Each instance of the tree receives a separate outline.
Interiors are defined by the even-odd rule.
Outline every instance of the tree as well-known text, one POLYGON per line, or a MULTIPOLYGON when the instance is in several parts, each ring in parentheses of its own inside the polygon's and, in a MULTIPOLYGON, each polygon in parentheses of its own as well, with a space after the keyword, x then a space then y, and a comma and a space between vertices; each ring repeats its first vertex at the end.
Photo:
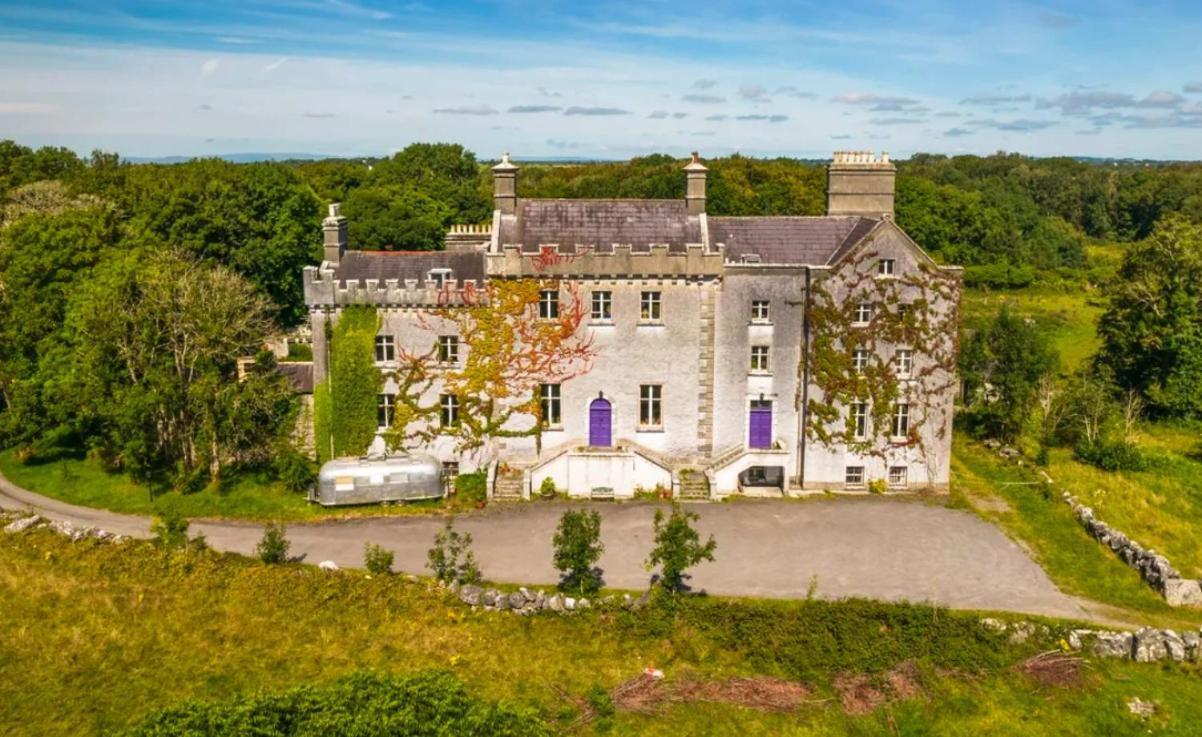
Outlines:
POLYGON ((1012 312, 1008 306, 1003 306, 994 320, 973 334, 967 343, 961 363, 961 372, 969 405, 974 411, 974 417, 978 425, 987 435, 1007 441, 1014 441, 1026 425, 1039 397, 1041 383, 1058 370, 1059 358, 1045 336, 1028 321, 1012 312))
POLYGON ((455 218, 454 210, 412 185, 387 185, 358 188, 352 191, 345 202, 345 212, 349 220, 349 239, 356 248, 364 249, 409 250, 435 250, 441 248, 447 227, 455 218))
POLYGON ((675 592, 685 589, 684 579, 691 577, 685 573, 687 569, 703 561, 713 561, 716 542, 712 536, 703 544, 699 534, 691 523, 699 519, 698 514, 684 510, 679 503, 674 503, 670 514, 665 516, 662 509, 656 511, 653 523, 655 544, 646 562, 648 568, 661 567, 659 583, 666 591, 675 592))
POLYGON ((286 528, 282 523, 270 522, 264 527, 264 535, 256 547, 256 553, 262 562, 269 564, 278 564, 286 562, 290 543, 286 537, 286 528))
POLYGON ((570 510, 563 513, 553 540, 553 563, 561 573, 560 589, 577 590, 581 595, 595 593, 602 585, 601 570, 595 566, 605 548, 600 538, 601 517, 595 510, 570 510))
POLYGON ((478 583, 481 579, 481 573, 471 549, 472 537, 469 533, 460 533, 453 528, 453 518, 448 518, 445 527, 436 533, 433 546, 428 552, 428 566, 433 572, 436 579, 448 583, 456 582, 461 584, 478 583))
POLYGON ((1097 324, 1102 344, 1097 360, 1112 370, 1118 387, 1139 392, 1154 412, 1185 417, 1202 417, 1202 228, 1176 216, 1164 220, 1149 237, 1128 250, 1115 280, 1109 286, 1110 303, 1097 324))
POLYGON ((269 354, 259 348, 272 329, 270 304, 242 278, 221 267, 203 265, 168 250, 151 256, 136 253, 111 261, 73 295, 66 323, 71 344, 70 377, 46 389, 82 423, 92 427, 92 445, 142 478, 169 469, 175 483, 188 488, 207 479, 218 480, 225 465, 265 460, 294 417, 295 400, 269 354), (244 356, 257 356, 240 374, 237 361, 244 356))
POLYGON ((364 549, 364 557, 365 567, 371 575, 384 575, 390 573, 394 560, 394 552, 374 543, 366 542, 364 549))

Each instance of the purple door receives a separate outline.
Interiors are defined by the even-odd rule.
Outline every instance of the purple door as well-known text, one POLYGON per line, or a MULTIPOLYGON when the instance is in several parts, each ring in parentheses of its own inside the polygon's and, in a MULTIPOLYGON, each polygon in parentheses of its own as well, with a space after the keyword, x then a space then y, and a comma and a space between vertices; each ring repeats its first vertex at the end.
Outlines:
POLYGON ((768 400, 752 400, 750 404, 749 431, 749 448, 770 448, 772 444, 772 403, 768 400))
POLYGON ((610 447, 612 443, 611 403, 603 398, 597 398, 590 403, 589 412, 589 445, 593 447, 610 447))

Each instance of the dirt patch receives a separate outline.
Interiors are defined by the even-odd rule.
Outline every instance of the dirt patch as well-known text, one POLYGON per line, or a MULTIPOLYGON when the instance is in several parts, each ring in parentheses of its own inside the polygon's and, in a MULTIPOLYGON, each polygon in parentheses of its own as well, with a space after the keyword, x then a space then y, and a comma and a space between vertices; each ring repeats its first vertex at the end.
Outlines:
POLYGON ((1071 688, 1083 686, 1085 661, 1080 657, 1068 655, 1055 651, 1051 651, 1031 657, 1017 666, 1020 671, 1041 685, 1071 688))
MULTIPOLYGON (((608 694, 614 709, 618 711, 646 714, 657 714, 670 704, 698 702, 725 703, 762 711, 785 712, 797 710, 811 693, 810 689, 799 683, 768 677, 733 677, 723 680, 703 680, 687 677, 670 683, 645 672, 620 684, 608 694)), ((595 707, 586 699, 570 696, 559 689, 561 696, 577 705, 581 710, 581 721, 589 722, 597 716, 595 707)))
POLYGON ((874 678, 868 675, 846 673, 837 677, 833 683, 841 705, 845 712, 852 715, 866 714, 894 700, 914 698, 924 694, 916 665, 908 660, 896 666, 885 674, 884 678, 874 678))

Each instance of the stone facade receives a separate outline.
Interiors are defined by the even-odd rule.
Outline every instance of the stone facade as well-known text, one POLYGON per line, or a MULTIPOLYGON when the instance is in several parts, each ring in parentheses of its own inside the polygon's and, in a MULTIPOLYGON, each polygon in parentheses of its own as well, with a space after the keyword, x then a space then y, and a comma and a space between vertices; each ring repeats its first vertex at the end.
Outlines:
MULTIPOLYGON (((545 429, 539 446, 532 437, 505 438, 471 454, 458 454, 442 438, 421 449, 465 470, 499 460, 520 477, 524 497, 548 478, 573 496, 625 496, 659 487, 680 494, 682 472, 691 479, 690 493, 717 497, 740 492, 785 494, 807 490, 863 488, 899 465, 908 469, 897 488, 941 488, 947 485, 953 388, 911 399, 928 419, 921 452, 902 444, 884 456, 860 457, 846 447, 828 447, 807 437, 806 398, 818 390, 807 378, 807 308, 818 283, 841 295, 841 283, 887 258, 892 278, 933 262, 892 221, 893 164, 869 154, 838 154, 829 174, 833 215, 822 217, 719 218, 705 212, 705 167, 696 156, 686 168, 687 200, 529 200, 518 197, 517 166, 506 158, 494 169, 497 207, 490 226, 457 226, 448 236, 448 251, 431 253, 372 253, 347 250, 345 221, 334 207, 324 225, 326 261, 305 270, 304 281, 314 340, 315 382, 326 374, 325 326, 348 304, 375 304, 382 317, 381 333, 414 352, 434 344, 440 329, 417 316, 483 288, 491 280, 534 278, 571 282, 587 308, 596 293, 606 293, 609 317, 583 320, 597 353, 588 372, 560 385, 562 421, 545 429), (608 402, 612 440, 606 447, 590 447, 590 410, 600 398, 608 402), (662 421, 654 427, 639 422, 643 387, 658 387, 662 421), (641 308, 648 294, 654 294, 660 314, 649 320, 641 308), (863 479, 849 483, 849 466, 863 469, 863 479)), ((953 267, 933 267, 954 275, 953 267)))

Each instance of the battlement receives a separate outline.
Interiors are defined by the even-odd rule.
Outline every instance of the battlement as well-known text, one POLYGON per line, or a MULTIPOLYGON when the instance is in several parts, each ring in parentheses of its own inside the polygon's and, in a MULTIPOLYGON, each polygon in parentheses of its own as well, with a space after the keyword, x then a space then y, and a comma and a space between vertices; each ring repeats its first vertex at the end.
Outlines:
POLYGON ((486 250, 491 241, 492 224, 453 224, 443 238, 445 250, 455 252, 486 250))
POLYGON ((383 306, 415 306, 438 307, 475 304, 484 294, 484 284, 476 280, 444 279, 441 286, 437 280, 399 279, 350 279, 339 281, 336 270, 307 265, 304 270, 303 281, 306 302, 312 307, 328 307, 364 304, 383 306))
POLYGON ((889 155, 887 151, 882 152, 879 158, 874 151, 836 151, 833 153, 832 164, 837 165, 869 165, 892 166, 889 155))
POLYGON ((724 249, 708 249, 701 243, 688 243, 683 251, 672 251, 668 243, 652 244, 645 250, 634 250, 632 244, 613 243, 605 251, 591 245, 577 245, 569 249, 559 244, 542 244, 537 253, 523 251, 519 244, 504 244, 500 253, 485 254, 485 270, 490 278, 508 278, 560 276, 565 277, 720 277, 723 271, 724 249))

